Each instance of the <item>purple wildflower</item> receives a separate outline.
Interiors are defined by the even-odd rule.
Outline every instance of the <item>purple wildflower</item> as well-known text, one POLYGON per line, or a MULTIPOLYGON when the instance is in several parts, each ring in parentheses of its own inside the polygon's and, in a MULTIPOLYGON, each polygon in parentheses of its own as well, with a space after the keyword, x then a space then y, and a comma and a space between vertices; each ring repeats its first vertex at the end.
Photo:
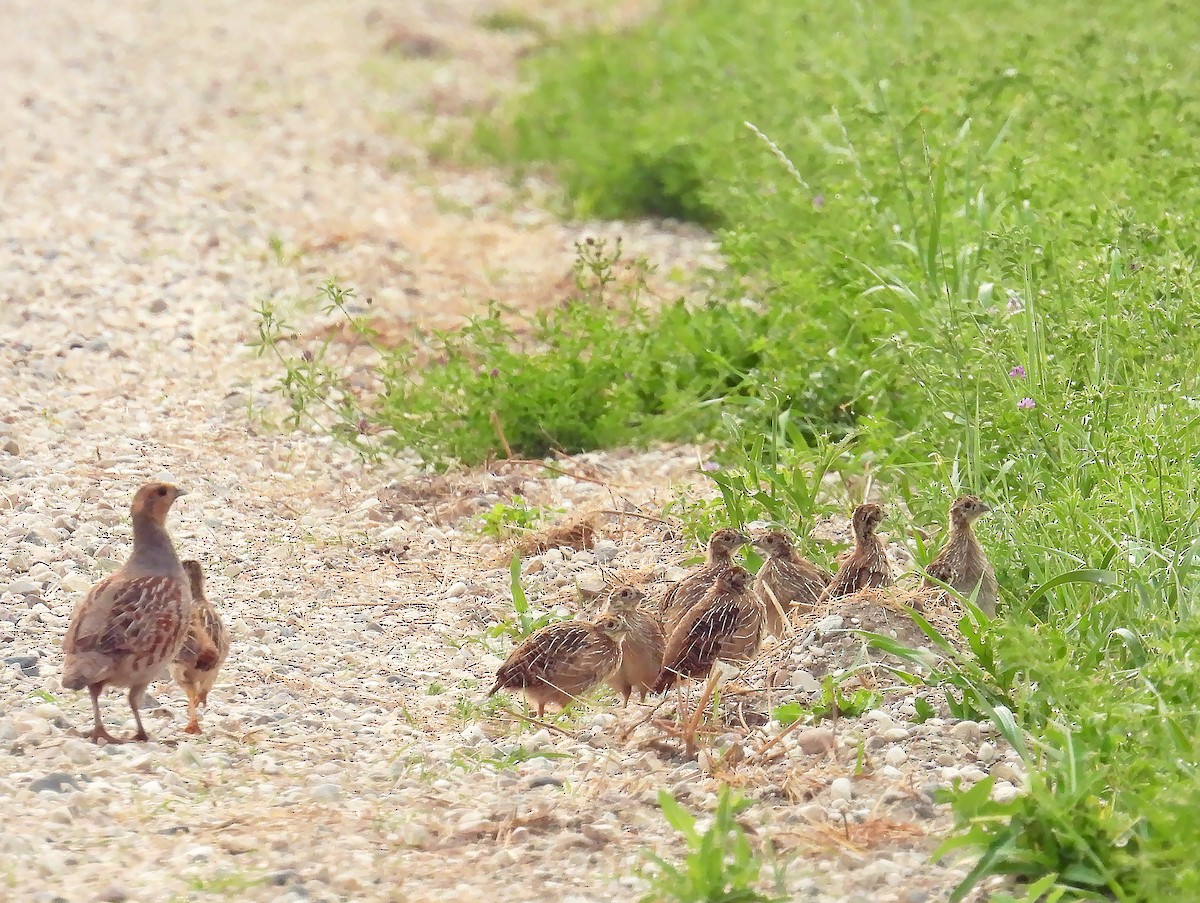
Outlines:
POLYGON ((1032 398, 1026 397, 1020 400, 1017 404, 1017 409, 1032 409, 1036 407, 1036 403, 1032 398))
POLYGON ((1023 365, 1015 365, 1010 371, 1008 375, 1012 378, 1017 379, 1022 379, 1026 378, 1026 371, 1023 365))
POLYGON ((815 210, 822 210, 825 204, 825 199, 823 193, 816 193, 812 199, 812 203, 815 210))
POLYGON ((705 462, 702 466, 702 470, 706 472, 714 472, 720 470, 720 466, 718 462, 710 460, 705 462))
POLYGON ((494 378, 499 376, 500 372, 499 368, 493 368, 490 372, 490 376, 494 378))
POLYGON ((1021 312, 1024 308, 1024 303, 1020 294, 1014 290, 1010 289, 1006 291, 1007 303, 1007 309, 1010 314, 1015 314, 1021 312))

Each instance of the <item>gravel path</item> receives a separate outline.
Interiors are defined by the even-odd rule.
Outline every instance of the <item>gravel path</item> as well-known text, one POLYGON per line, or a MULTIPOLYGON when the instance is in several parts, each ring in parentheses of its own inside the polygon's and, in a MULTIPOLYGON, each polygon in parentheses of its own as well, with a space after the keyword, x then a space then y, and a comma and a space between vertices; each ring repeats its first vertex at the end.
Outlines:
MULTIPOLYGON (((527 35, 490 32, 474 24, 492 6, 467 0, 405 4, 404 16, 359 1, 69 4, 63 0, 7 0, 0 70, 0 274, 0 633, 0 900, 631 900, 645 887, 635 878, 648 848, 670 856, 678 847, 653 803, 664 786, 695 809, 713 805, 722 763, 674 756, 609 699, 541 731, 481 705, 503 645, 479 640, 507 603, 503 549, 479 536, 471 515, 519 491, 541 505, 590 510, 632 507, 655 514, 696 471, 696 448, 581 456, 563 468, 582 478, 508 466, 446 480, 425 478, 403 462, 366 470, 322 436, 267 428, 251 412, 269 403, 270 368, 247 352, 257 298, 304 299, 331 273, 375 299, 393 329, 452 323, 490 297, 528 305, 560 299, 580 228, 565 226, 497 175, 430 164, 421 149, 444 122, 507 90, 527 35), (206 562, 210 591, 231 626, 235 645, 198 738, 186 737, 184 696, 165 680, 153 686, 145 725, 159 743, 97 748, 75 736, 91 717, 86 696, 59 687, 60 641, 75 601, 129 552, 128 501, 141 481, 166 475, 189 490, 170 522, 179 549, 206 562)), ((929 802, 930 786, 993 772, 1020 783, 1012 763, 978 726, 939 719, 911 725, 911 699, 896 695, 863 719, 778 745, 777 756, 727 774, 760 801, 746 821, 788 853, 795 899, 917 902, 941 898, 962 872, 927 862, 947 814, 929 802)), ((596 551, 551 550, 526 562, 530 598, 555 605, 617 566, 664 573, 664 554, 684 551, 651 521, 608 517, 596 551)), ((698 232, 641 225, 592 224, 668 269, 715 264, 712 242, 698 232)), ((111 729, 128 712, 113 692, 103 705, 111 729)), ((553 25, 569 3, 538 12, 553 25)))

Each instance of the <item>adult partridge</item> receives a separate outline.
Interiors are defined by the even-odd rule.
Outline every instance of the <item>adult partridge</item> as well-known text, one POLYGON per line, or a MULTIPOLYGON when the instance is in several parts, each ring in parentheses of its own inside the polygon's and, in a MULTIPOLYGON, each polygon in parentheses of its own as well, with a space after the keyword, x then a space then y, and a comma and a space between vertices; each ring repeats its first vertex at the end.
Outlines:
POLYGON ((187 635, 192 613, 192 597, 189 584, 164 523, 172 503, 185 493, 174 485, 153 482, 138 489, 132 505, 133 553, 118 571, 95 585, 73 613, 64 641, 63 687, 73 690, 88 688, 92 698, 94 725, 90 738, 95 742, 126 742, 113 737, 104 727, 99 704, 100 693, 109 685, 129 688, 128 700, 137 725, 137 732, 127 740, 148 740, 138 709, 145 689, 176 656, 187 635))

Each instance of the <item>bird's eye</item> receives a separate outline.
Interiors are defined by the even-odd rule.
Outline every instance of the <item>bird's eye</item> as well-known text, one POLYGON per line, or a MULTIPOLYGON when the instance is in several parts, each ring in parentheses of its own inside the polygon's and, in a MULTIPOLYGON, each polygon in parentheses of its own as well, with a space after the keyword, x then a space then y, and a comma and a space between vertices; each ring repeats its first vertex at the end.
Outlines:
POLYGON ((157 491, 157 495, 161 497, 165 497, 167 495, 167 491, 165 487, 160 487, 157 491))

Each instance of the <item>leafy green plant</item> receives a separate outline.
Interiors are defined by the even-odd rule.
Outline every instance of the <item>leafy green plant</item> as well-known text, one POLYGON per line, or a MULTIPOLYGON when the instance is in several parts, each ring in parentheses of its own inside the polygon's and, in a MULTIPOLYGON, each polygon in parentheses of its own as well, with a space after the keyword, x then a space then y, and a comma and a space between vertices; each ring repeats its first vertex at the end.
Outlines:
POLYGON ((521 764, 537 758, 552 759, 567 759, 572 757, 567 753, 543 750, 532 750, 517 746, 508 752, 501 754, 489 755, 472 748, 465 748, 458 750, 451 755, 451 762, 467 770, 475 770, 481 767, 487 767, 496 771, 501 771, 515 768, 521 764))
POLYGON ((513 553, 510 563, 510 591, 513 610, 513 617, 499 622, 488 629, 486 636, 493 638, 507 635, 514 643, 518 643, 528 636, 559 619, 553 611, 539 612, 531 608, 521 583, 521 555, 513 553))
POLYGON ((642 899, 643 903, 662 903, 667 900, 682 903, 769 903, 786 899, 782 868, 775 868, 775 895, 770 896, 761 892, 762 873, 767 861, 755 852, 736 817, 753 804, 726 786, 721 789, 711 825, 700 833, 696 818, 689 813, 666 791, 659 791, 659 805, 668 823, 683 835, 688 851, 681 866, 675 865, 652 853, 647 854, 656 867, 648 876, 652 888, 642 899))
POLYGON ((532 506, 522 496, 513 496, 509 503, 496 503, 488 511, 481 515, 481 523, 480 532, 495 539, 505 539, 533 528, 541 521, 547 512, 532 506))
POLYGON ((775 708, 772 714, 774 719, 784 726, 790 725, 803 718, 814 723, 826 719, 834 719, 843 717, 854 718, 878 706, 882 699, 882 694, 865 688, 858 688, 849 693, 842 691, 841 683, 853 673, 836 677, 828 674, 822 681, 820 694, 810 706, 796 702, 786 703, 775 708))

